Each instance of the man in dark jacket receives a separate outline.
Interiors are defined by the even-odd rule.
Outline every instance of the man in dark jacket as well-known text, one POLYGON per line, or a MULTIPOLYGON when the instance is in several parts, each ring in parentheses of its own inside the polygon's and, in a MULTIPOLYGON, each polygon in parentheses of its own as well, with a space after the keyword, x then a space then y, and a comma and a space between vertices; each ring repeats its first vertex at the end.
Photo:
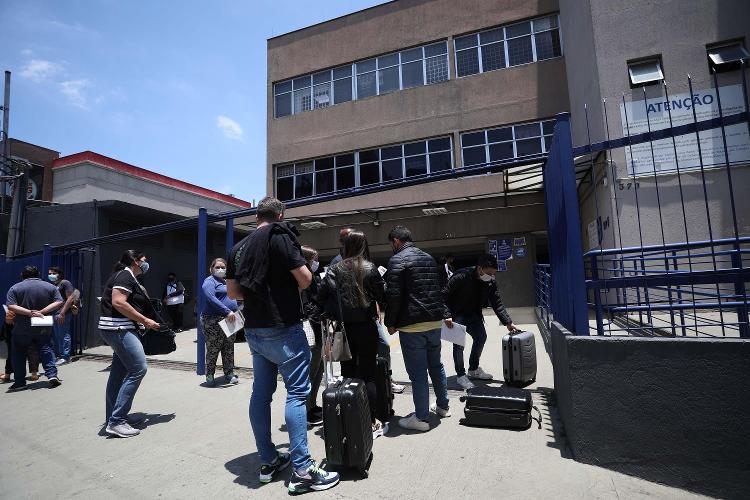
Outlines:
POLYGON ((414 245, 410 231, 402 226, 395 226, 388 235, 394 254, 388 265, 386 298, 385 324, 390 334, 400 331, 400 340, 406 368, 412 384, 415 413, 399 420, 399 426, 413 430, 426 431, 430 428, 427 420, 430 409, 442 417, 450 417, 446 377, 441 358, 441 328, 443 320, 451 328, 452 322, 441 293, 436 263, 432 257, 414 245), (429 406, 429 393, 428 372, 437 398, 436 404, 429 406))
POLYGON ((468 378, 464 365, 464 347, 454 343, 453 350, 454 363, 457 376, 457 382, 465 389, 469 389, 475 386, 469 379, 492 380, 492 375, 485 373, 479 365, 479 360, 487 338, 482 312, 482 308, 488 301, 502 324, 512 331, 516 328, 504 306, 494 277, 498 269, 497 259, 488 253, 480 257, 476 266, 460 269, 449 280, 444 290, 445 300, 456 323, 466 326, 467 332, 472 339, 472 347, 469 360, 468 378))

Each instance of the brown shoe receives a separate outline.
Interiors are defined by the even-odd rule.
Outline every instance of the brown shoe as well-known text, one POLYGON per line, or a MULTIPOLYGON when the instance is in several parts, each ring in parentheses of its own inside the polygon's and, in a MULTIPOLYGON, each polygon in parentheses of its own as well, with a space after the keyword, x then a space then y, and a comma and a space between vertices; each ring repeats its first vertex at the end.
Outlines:
POLYGON ((0 383, 5 383, 10 382, 11 376, 11 374, 0 374, 0 383))
POLYGON ((32 372, 31 375, 30 379, 31 381, 35 381, 39 380, 40 376, 39 375, 37 372, 32 372))

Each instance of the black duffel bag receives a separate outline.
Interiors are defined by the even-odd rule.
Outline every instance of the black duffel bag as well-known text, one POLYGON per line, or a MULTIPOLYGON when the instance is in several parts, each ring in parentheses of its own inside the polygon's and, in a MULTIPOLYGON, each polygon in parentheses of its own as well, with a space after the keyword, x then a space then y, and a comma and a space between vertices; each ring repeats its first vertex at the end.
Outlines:
POLYGON ((142 343, 145 355, 153 355, 168 354, 176 350, 176 344, 175 340, 176 334, 166 323, 160 323, 160 330, 154 330, 148 329, 139 336, 142 343))

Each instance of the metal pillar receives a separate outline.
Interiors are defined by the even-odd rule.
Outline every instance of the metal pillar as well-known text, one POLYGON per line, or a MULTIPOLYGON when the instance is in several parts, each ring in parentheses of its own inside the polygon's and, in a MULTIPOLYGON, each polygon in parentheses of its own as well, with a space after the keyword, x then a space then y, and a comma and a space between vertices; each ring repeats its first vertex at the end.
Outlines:
POLYGON ((197 366, 196 371, 197 375, 205 375, 206 371, 205 362, 205 352, 206 348, 205 341, 205 337, 200 320, 200 316, 205 306, 205 300, 201 288, 207 272, 206 268, 207 264, 206 254, 207 238, 207 229, 208 217, 206 208, 200 208, 198 216, 198 240, 196 294, 197 302, 197 366))
MULTIPOLYGON (((10 147, 8 130, 9 126, 9 115, 10 87, 11 71, 5 71, 5 80, 3 109, 2 137, 0 137, 3 143, 2 154, 2 171, 0 175, 8 175, 12 173, 9 168, 10 164, 10 147)), ((4 179, 0 184, 0 214, 4 214, 6 210, 5 196, 6 188, 6 182, 4 179)))
POLYGON ((229 258, 230 253, 234 245, 234 223, 233 225, 234 218, 226 218, 226 224, 225 229, 226 233, 225 238, 226 236, 226 257, 229 258))
POLYGON ((43 248, 42 257, 42 269, 39 270, 41 276, 46 276, 47 271, 52 264, 52 248, 50 244, 45 244, 43 248))

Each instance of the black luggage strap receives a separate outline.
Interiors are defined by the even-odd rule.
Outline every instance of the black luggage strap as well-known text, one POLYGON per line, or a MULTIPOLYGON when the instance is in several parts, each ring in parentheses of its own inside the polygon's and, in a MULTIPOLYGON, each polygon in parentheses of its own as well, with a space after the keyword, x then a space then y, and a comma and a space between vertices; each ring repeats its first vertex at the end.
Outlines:
POLYGON ((532 406, 533 410, 536 410, 538 416, 539 417, 535 418, 532 416, 531 415, 531 419, 537 421, 538 425, 538 429, 541 429, 542 418, 541 413, 537 407, 536 406, 532 406))

